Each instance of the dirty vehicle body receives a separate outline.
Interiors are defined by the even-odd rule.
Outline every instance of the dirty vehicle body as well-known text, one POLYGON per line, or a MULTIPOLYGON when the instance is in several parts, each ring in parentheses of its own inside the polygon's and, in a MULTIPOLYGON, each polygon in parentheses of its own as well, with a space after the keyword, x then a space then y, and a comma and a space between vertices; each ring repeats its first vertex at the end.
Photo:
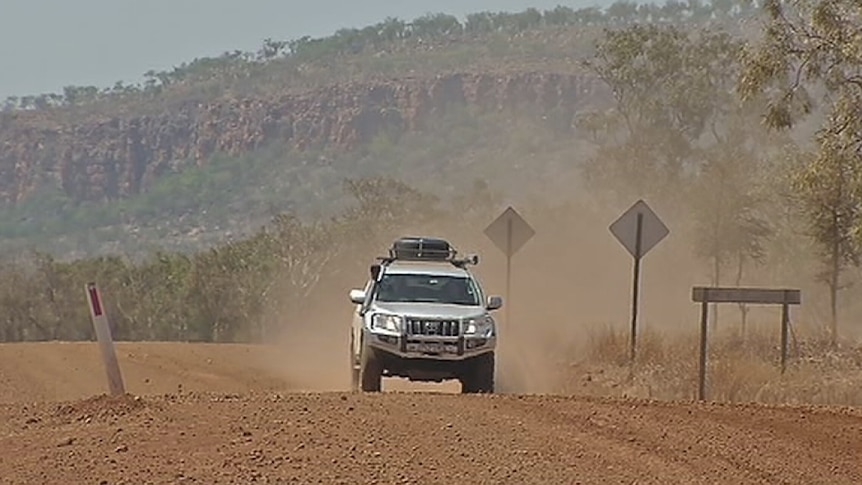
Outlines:
POLYGON ((468 266, 478 264, 478 256, 460 259, 447 240, 424 237, 402 237, 394 242, 387 257, 378 258, 379 262, 370 267, 371 275, 364 288, 350 290, 350 301, 356 305, 352 324, 350 352, 353 389, 369 392, 381 391, 381 377, 400 377, 415 381, 438 382, 451 379, 459 379, 463 393, 494 393, 495 354, 497 335, 496 322, 490 313, 502 307, 502 300, 499 296, 485 297, 480 281, 469 271, 468 266))

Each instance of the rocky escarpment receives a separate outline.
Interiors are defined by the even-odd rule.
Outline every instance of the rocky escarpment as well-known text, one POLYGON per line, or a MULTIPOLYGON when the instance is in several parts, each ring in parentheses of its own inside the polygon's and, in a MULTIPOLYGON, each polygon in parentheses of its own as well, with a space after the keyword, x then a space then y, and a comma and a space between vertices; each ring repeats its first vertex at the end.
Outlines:
POLYGON ((286 142, 301 149, 313 146, 329 146, 347 150, 371 139, 384 127, 395 126, 410 130, 421 129, 424 119, 451 104, 469 105, 484 110, 536 108, 541 112, 555 111, 570 116, 594 99, 600 83, 587 76, 538 72, 478 74, 457 73, 428 78, 413 78, 325 87, 312 92, 271 98, 224 99, 207 103, 189 102, 178 104, 158 115, 130 115, 88 119, 61 127, 33 122, 26 113, 4 123, 0 132, 0 201, 8 205, 22 201, 44 182, 61 187, 68 196, 77 200, 109 200, 137 194, 179 160, 189 160, 202 165, 216 152, 239 154, 276 141, 286 142))

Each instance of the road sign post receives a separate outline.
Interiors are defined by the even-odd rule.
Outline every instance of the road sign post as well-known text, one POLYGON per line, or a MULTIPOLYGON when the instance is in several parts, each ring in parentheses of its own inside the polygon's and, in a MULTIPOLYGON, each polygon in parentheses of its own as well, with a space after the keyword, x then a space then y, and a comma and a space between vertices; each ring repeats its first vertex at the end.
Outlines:
MULTIPOLYGON (((505 289, 507 302, 508 302, 511 291, 511 255, 507 250, 506 259, 506 268, 505 289)), ((506 248, 512 248, 512 237, 513 225, 511 217, 506 220, 507 229, 506 234, 506 248)), ((510 315, 510 306, 507 304, 505 310, 507 324, 508 324, 510 315)))
POLYGON ((781 305, 781 348, 780 363, 781 373, 785 374, 788 349, 789 313, 789 305, 801 305, 801 291, 796 289, 741 288, 736 287, 694 287, 692 291, 692 300, 701 304, 698 399, 704 401, 706 394, 707 341, 708 303, 737 303, 771 305, 781 305))
POLYGON ((505 293, 506 305, 505 303, 506 326, 510 325, 511 293, 511 264, 512 256, 534 236, 535 232, 532 228, 515 209, 510 206, 483 231, 487 237, 503 252, 506 257, 505 293))
POLYGON ((110 394, 115 395, 120 395, 125 393, 124 384, 116 355, 113 341, 107 317, 104 310, 104 306, 97 285, 91 282, 84 286, 89 305, 92 320, 108 382, 110 394))
POLYGON ((630 346, 629 357, 630 363, 635 361, 641 270, 641 261, 643 257, 647 253, 669 234, 669 230, 661 220, 643 200, 639 200, 619 217, 609 228, 611 232, 627 250, 632 256, 634 261, 633 268, 632 299, 630 333, 630 346))

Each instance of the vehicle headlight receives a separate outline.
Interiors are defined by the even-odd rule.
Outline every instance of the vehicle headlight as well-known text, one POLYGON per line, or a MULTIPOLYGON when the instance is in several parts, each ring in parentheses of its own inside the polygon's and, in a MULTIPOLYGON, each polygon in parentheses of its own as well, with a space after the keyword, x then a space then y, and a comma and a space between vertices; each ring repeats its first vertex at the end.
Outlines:
POLYGON ((380 329, 398 333, 402 328, 403 318, 397 315, 385 314, 378 313, 378 314, 373 315, 371 325, 372 329, 380 329))
POLYGON ((494 319, 489 315, 485 315, 483 316, 469 319, 465 321, 464 333, 468 336, 477 336, 485 338, 493 337, 494 333, 494 319))

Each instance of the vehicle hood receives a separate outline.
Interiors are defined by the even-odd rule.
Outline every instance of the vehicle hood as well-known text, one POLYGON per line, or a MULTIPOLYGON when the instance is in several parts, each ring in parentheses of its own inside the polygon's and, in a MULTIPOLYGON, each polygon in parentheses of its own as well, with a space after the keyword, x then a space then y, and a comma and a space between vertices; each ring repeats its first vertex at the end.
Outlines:
POLYGON ((390 302, 376 302, 373 306, 373 310, 378 310, 383 312, 422 318, 466 318, 484 315, 486 311, 483 306, 472 306, 434 303, 412 303, 390 302))

